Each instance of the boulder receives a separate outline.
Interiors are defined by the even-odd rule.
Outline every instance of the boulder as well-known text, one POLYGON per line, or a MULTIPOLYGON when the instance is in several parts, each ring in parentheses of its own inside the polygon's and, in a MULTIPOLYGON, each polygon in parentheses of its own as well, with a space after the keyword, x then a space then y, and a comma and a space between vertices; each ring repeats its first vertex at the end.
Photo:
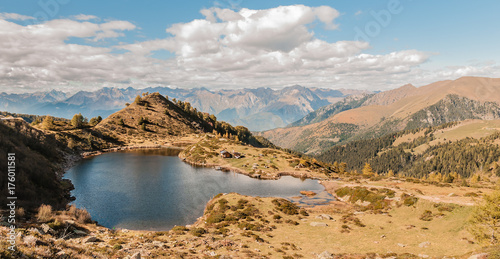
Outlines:
POLYGON ((44 234, 54 234, 55 232, 51 227, 46 224, 43 224, 41 225, 42 231, 44 234))
POLYGON ((484 259, 488 258, 488 254, 486 253, 482 253, 480 254, 476 254, 469 257, 468 259, 484 259))
POLYGON ((87 233, 83 231, 79 230, 73 230, 73 233, 77 235, 84 235, 82 236, 87 235, 87 233))
POLYGON ((431 243, 426 241, 427 242, 423 242, 419 244, 420 249, 421 248, 425 248, 428 247, 431 243))
POLYGON ((319 254, 317 258, 320 259, 332 259, 334 258, 332 253, 329 253, 331 252, 325 250, 325 251, 320 254, 319 254))
POLYGON ((329 226, 325 223, 319 222, 312 222, 311 221, 310 226, 317 227, 326 227, 329 226))
POLYGON ((33 236, 26 236, 23 240, 26 245, 31 246, 48 246, 48 244, 44 242, 33 236))
POLYGON ((321 214, 315 217, 318 219, 331 220, 333 220, 333 217, 327 214, 321 214))

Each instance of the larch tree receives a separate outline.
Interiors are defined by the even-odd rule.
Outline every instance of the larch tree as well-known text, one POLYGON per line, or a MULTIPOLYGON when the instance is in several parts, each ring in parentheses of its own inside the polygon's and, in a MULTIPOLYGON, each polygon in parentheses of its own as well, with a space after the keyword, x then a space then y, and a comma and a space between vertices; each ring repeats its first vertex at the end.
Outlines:
POLYGON ((470 224, 469 231, 473 234, 477 241, 492 244, 490 245, 499 244, 500 226, 500 191, 498 190, 492 194, 484 196, 484 200, 483 204, 477 206, 474 210, 469 220, 470 224))
POLYGON ((76 128, 82 128, 84 124, 85 119, 81 113, 74 115, 71 121, 71 125, 76 128))
POLYGON ((368 176, 373 176, 374 174, 373 170, 370 164, 369 163, 365 163, 365 165, 363 169, 362 170, 362 174, 368 176))

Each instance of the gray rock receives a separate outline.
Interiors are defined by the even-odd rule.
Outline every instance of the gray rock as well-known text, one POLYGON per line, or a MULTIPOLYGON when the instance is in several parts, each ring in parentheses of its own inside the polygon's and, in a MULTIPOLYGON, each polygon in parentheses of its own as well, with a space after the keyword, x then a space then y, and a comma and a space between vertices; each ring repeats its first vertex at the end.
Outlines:
POLYGON ((319 254, 317 258, 320 259, 333 259, 333 254, 328 251, 325 250, 325 251, 320 254, 319 254))
POLYGON ((488 258, 488 254, 486 253, 482 253, 480 254, 476 254, 469 257, 468 259, 484 259, 488 258))
POLYGON ((327 214, 321 214, 315 217, 318 219, 331 220, 333 220, 333 217, 327 214))
POLYGON ((87 235, 87 233, 83 231, 79 230, 74 230, 73 232, 78 235, 87 235))
POLYGON ((317 227, 326 227, 329 226, 325 223, 319 222, 312 222, 311 221, 310 226, 317 227))
POLYGON ((23 240, 26 245, 31 246, 47 246, 48 244, 44 242, 33 236, 26 236, 23 240))
POLYGON ((36 237, 32 236, 26 236, 23 240, 24 243, 29 246, 34 246, 36 245, 36 241, 38 240, 36 237))
POLYGON ((401 243, 396 244, 400 247, 406 247, 406 245, 401 243))
POLYGON ((420 249, 421 248, 425 248, 428 247, 431 243, 426 241, 427 242, 423 242, 419 244, 420 249))
POLYGON ((140 252, 138 252, 134 254, 129 258, 132 259, 141 259, 141 255, 140 252))
POLYGON ((55 233, 53 229, 49 226, 46 224, 42 224, 41 227, 44 234, 53 234, 55 233))

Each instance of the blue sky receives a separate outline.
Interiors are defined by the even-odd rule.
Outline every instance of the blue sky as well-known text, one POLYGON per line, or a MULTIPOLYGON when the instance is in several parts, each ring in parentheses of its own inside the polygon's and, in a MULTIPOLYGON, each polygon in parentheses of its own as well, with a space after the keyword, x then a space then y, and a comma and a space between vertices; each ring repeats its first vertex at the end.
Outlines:
MULTIPOLYGON (((12 58, 0 59, 0 68, 9 72, 0 76, 0 86, 6 91, 27 91, 49 89, 73 90, 75 86, 93 89, 105 86, 127 87, 132 86, 168 85, 178 87, 195 87, 230 88, 267 86, 276 88, 297 83, 302 85, 337 88, 387 89, 410 83, 421 85, 440 80, 455 79, 461 76, 480 76, 499 77, 498 68, 500 57, 498 50, 500 17, 500 1, 432 1, 428 0, 300 1, 223 0, 209 1, 111 0, 107 1, 85 0, 0 1, 0 17, 5 23, 0 32, 12 38, 11 44, 0 46, 6 53, 19 52, 19 48, 27 48, 26 57, 21 52, 12 58), (297 23, 283 23, 284 29, 275 28, 266 34, 235 33, 233 42, 229 36, 234 31, 220 31, 221 25, 227 28, 242 25, 220 17, 210 22, 207 13, 221 14, 213 8, 227 9, 239 15, 243 9, 259 11, 258 16, 275 15, 271 10, 298 15, 297 23), (41 43, 31 48, 22 42, 27 39, 14 34, 9 29, 19 32, 24 28, 41 43), (191 33, 194 25, 197 34, 209 31, 215 34, 202 37, 181 38, 182 33, 191 33), (102 63, 82 65, 74 65, 77 59, 102 63), (120 74, 118 63, 127 64, 127 74, 120 74), (35 56, 48 62, 41 64, 28 59, 35 56), (115 64, 116 70, 109 70, 100 64, 115 64), (40 31, 45 32, 50 28, 47 36, 39 39, 40 31), (76 15, 89 15, 90 19, 77 19, 76 15), (301 7, 296 9, 279 8, 293 5, 301 7), (273 35, 283 35, 282 39, 272 40, 273 35), (331 56, 320 57, 325 50, 331 56), (217 44, 208 49, 204 44, 217 44), (360 45, 359 40, 366 41, 366 45, 360 45), (13 14, 27 16, 21 19, 13 14), (201 26, 195 20, 205 21, 201 26), (230 61, 236 65, 227 66, 230 61)), ((260 20, 246 17, 247 28, 263 28, 265 22, 282 24, 271 17, 260 20)), ((286 15, 279 19, 289 20, 286 15)))

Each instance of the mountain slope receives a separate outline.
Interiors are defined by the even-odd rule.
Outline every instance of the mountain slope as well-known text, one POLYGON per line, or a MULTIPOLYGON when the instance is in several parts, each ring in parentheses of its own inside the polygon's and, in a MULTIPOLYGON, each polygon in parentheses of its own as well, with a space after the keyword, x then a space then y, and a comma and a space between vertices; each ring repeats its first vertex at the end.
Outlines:
POLYGON ((369 100, 372 95, 356 95, 347 97, 341 101, 320 108, 310 113, 301 119, 290 124, 287 126, 290 127, 304 126, 306 125, 320 122, 329 118, 341 112, 357 108, 363 105, 368 100, 369 100))
POLYGON ((73 186, 68 182, 59 179, 63 172, 59 164, 63 162, 64 154, 69 151, 66 146, 62 144, 51 135, 46 135, 43 132, 32 127, 21 119, 13 119, 9 120, 0 120, 0 127, 0 169, 2 176, 0 182, 0 190, 3 194, 0 199, 3 204, 7 204, 7 189, 8 153, 13 153, 15 158, 15 195, 8 196, 17 196, 16 203, 18 207, 22 207, 27 210, 31 210, 43 204, 49 204, 57 208, 63 208, 69 200, 69 189, 73 186))
POLYGON ((440 126, 402 131, 386 135, 378 138, 354 141, 341 146, 334 147, 318 156, 319 160, 330 163, 339 162, 346 162, 348 169, 361 171, 365 163, 369 163, 375 172, 386 173, 391 169, 394 173, 421 178, 436 174, 442 175, 440 181, 447 176, 456 174, 463 178, 467 178, 475 174, 485 172, 491 176, 495 175, 500 178, 500 168, 498 164, 500 160, 500 120, 465 120, 467 121, 448 123, 440 126))
POLYGON ((465 77, 452 81, 442 81, 418 88, 409 85, 393 90, 376 94, 365 102, 363 106, 336 114, 323 121, 305 126, 267 131, 261 134, 277 145, 306 153, 317 154, 339 143, 339 132, 330 130, 344 124, 355 125, 340 133, 340 135, 351 135, 346 140, 375 137, 407 128, 435 125, 446 122, 467 119, 493 119, 498 118, 498 103, 500 103, 500 79, 465 77), (465 96, 468 98, 461 98, 457 96, 465 96), (429 122, 424 124, 423 120, 429 122), (304 145, 298 142, 304 142, 304 145))
POLYGON ((199 110, 213 114, 220 119, 235 125, 242 125, 248 127, 252 130, 265 130, 277 127, 282 127, 325 105, 336 102, 349 95, 363 92, 355 90, 337 90, 317 88, 307 88, 300 86, 292 86, 277 90, 268 88, 221 90, 214 91, 204 88, 185 89, 164 87, 153 87, 142 89, 137 89, 130 87, 125 89, 111 88, 103 88, 96 91, 80 91, 71 96, 55 91, 42 93, 22 94, 0 94, 0 109, 11 112, 41 115, 49 114, 60 117, 70 118, 75 114, 81 113, 88 118, 97 116, 106 117, 124 107, 125 103, 131 103, 136 96, 144 92, 156 92, 170 97, 189 102, 199 110))

